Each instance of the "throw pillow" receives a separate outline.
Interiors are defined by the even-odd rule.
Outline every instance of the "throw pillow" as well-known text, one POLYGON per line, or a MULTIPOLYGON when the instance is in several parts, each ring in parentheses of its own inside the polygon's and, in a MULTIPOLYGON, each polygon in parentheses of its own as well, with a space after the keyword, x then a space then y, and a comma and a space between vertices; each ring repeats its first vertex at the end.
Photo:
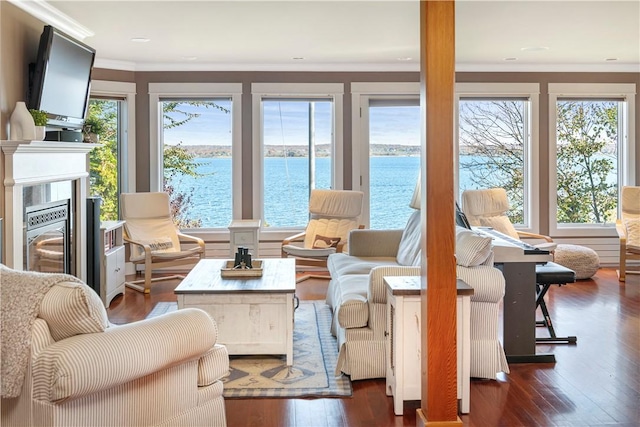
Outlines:
POLYGON ((330 247, 336 248, 341 240, 341 237, 328 237, 320 235, 316 235, 313 244, 312 249, 321 249, 332 248, 330 247))
POLYGON ((102 301, 96 292, 83 283, 61 282, 51 288, 44 297, 41 303, 38 316, 47 322, 52 336, 57 341, 79 334, 102 332, 108 327, 108 317, 102 301))
POLYGON ((143 241, 144 244, 148 244, 153 252, 173 252, 173 240, 169 237, 160 237, 152 240, 147 241, 143 241))
POLYGON ((420 210, 415 210, 408 220, 402 235, 398 248, 396 259, 399 265, 408 266, 420 266, 421 242, 421 223, 420 210))
POLYGON ((467 267, 477 266, 482 264, 491 254, 492 249, 491 238, 489 237, 480 236, 469 230, 457 226, 456 241, 456 246, 455 250, 456 256, 456 264, 467 267))

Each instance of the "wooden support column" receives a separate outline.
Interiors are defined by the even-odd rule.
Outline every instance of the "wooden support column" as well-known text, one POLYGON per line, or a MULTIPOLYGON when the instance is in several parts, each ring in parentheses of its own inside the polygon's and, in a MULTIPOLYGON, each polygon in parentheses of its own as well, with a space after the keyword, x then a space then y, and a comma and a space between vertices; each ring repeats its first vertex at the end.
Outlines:
POLYGON ((457 393, 456 322, 456 274, 454 254, 455 240, 453 182, 453 131, 455 63, 455 2, 451 0, 437 1, 421 1, 421 98, 423 131, 422 136, 422 189, 422 212, 426 212, 423 222, 423 245, 425 257, 426 274, 422 274, 422 389, 421 406, 417 415, 417 426, 458 426, 463 424, 458 416, 457 393))

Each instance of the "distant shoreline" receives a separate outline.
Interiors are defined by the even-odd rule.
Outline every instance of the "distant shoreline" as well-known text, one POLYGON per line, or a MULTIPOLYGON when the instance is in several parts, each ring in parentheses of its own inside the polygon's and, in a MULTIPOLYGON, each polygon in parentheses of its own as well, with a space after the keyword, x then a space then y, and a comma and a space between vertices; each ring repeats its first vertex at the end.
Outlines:
MULTIPOLYGON (((372 157, 389 157, 391 156, 414 157, 420 156, 421 150, 420 146, 392 145, 372 144, 370 147, 372 157)), ((232 150, 230 146, 213 145, 179 145, 195 158, 219 158, 232 157, 232 150)), ((265 157, 308 157, 308 146, 304 145, 296 145, 281 147, 266 145, 265 157)), ((316 157, 330 157, 331 152, 329 144, 318 144, 316 147, 316 157)))

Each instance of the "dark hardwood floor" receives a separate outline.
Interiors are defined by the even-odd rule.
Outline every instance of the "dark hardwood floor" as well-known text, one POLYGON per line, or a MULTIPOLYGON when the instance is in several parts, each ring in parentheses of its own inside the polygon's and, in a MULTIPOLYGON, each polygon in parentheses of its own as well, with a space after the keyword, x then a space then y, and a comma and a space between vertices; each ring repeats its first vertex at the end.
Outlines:
MULTIPOLYGON (((501 376, 498 381, 472 380, 470 414, 461 416, 465 426, 491 427, 496 426, 613 426, 640 427, 640 275, 629 276, 626 283, 618 282, 615 270, 607 268, 599 270, 594 278, 550 290, 547 303, 558 335, 577 335, 577 345, 538 345, 537 352, 554 352, 557 360, 555 364, 511 364, 511 374, 501 376)), ((299 427, 322 426, 416 426, 415 412, 420 402, 405 402, 404 416, 394 416, 392 398, 385 395, 385 379, 353 381, 353 396, 345 398, 303 399, 229 399, 225 400, 228 426, 295 426, 299 427)), ((173 290, 179 282, 174 280, 154 284, 150 296, 127 289, 124 297, 116 297, 108 311, 112 323, 126 323, 143 319, 158 301, 176 301, 173 290)), ((312 279, 298 284, 297 295, 302 299, 324 299, 328 281, 312 279)), ((538 327, 539 336, 545 336, 546 330, 538 327)))

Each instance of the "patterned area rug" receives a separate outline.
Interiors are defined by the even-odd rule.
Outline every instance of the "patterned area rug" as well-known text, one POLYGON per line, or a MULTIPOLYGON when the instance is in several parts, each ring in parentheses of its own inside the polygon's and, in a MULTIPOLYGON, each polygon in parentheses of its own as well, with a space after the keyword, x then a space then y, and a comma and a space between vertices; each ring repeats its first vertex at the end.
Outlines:
MULTIPOLYGON (((352 390, 349 378, 343 375, 336 377, 334 373, 338 355, 336 339, 330 334, 331 310, 323 301, 302 301, 295 312, 294 341, 294 364, 290 367, 286 366, 285 356, 230 356, 230 375, 224 379, 224 398, 285 397, 330 397, 351 396, 352 390)), ((159 302, 146 318, 154 317, 177 309, 177 302, 159 302)))

